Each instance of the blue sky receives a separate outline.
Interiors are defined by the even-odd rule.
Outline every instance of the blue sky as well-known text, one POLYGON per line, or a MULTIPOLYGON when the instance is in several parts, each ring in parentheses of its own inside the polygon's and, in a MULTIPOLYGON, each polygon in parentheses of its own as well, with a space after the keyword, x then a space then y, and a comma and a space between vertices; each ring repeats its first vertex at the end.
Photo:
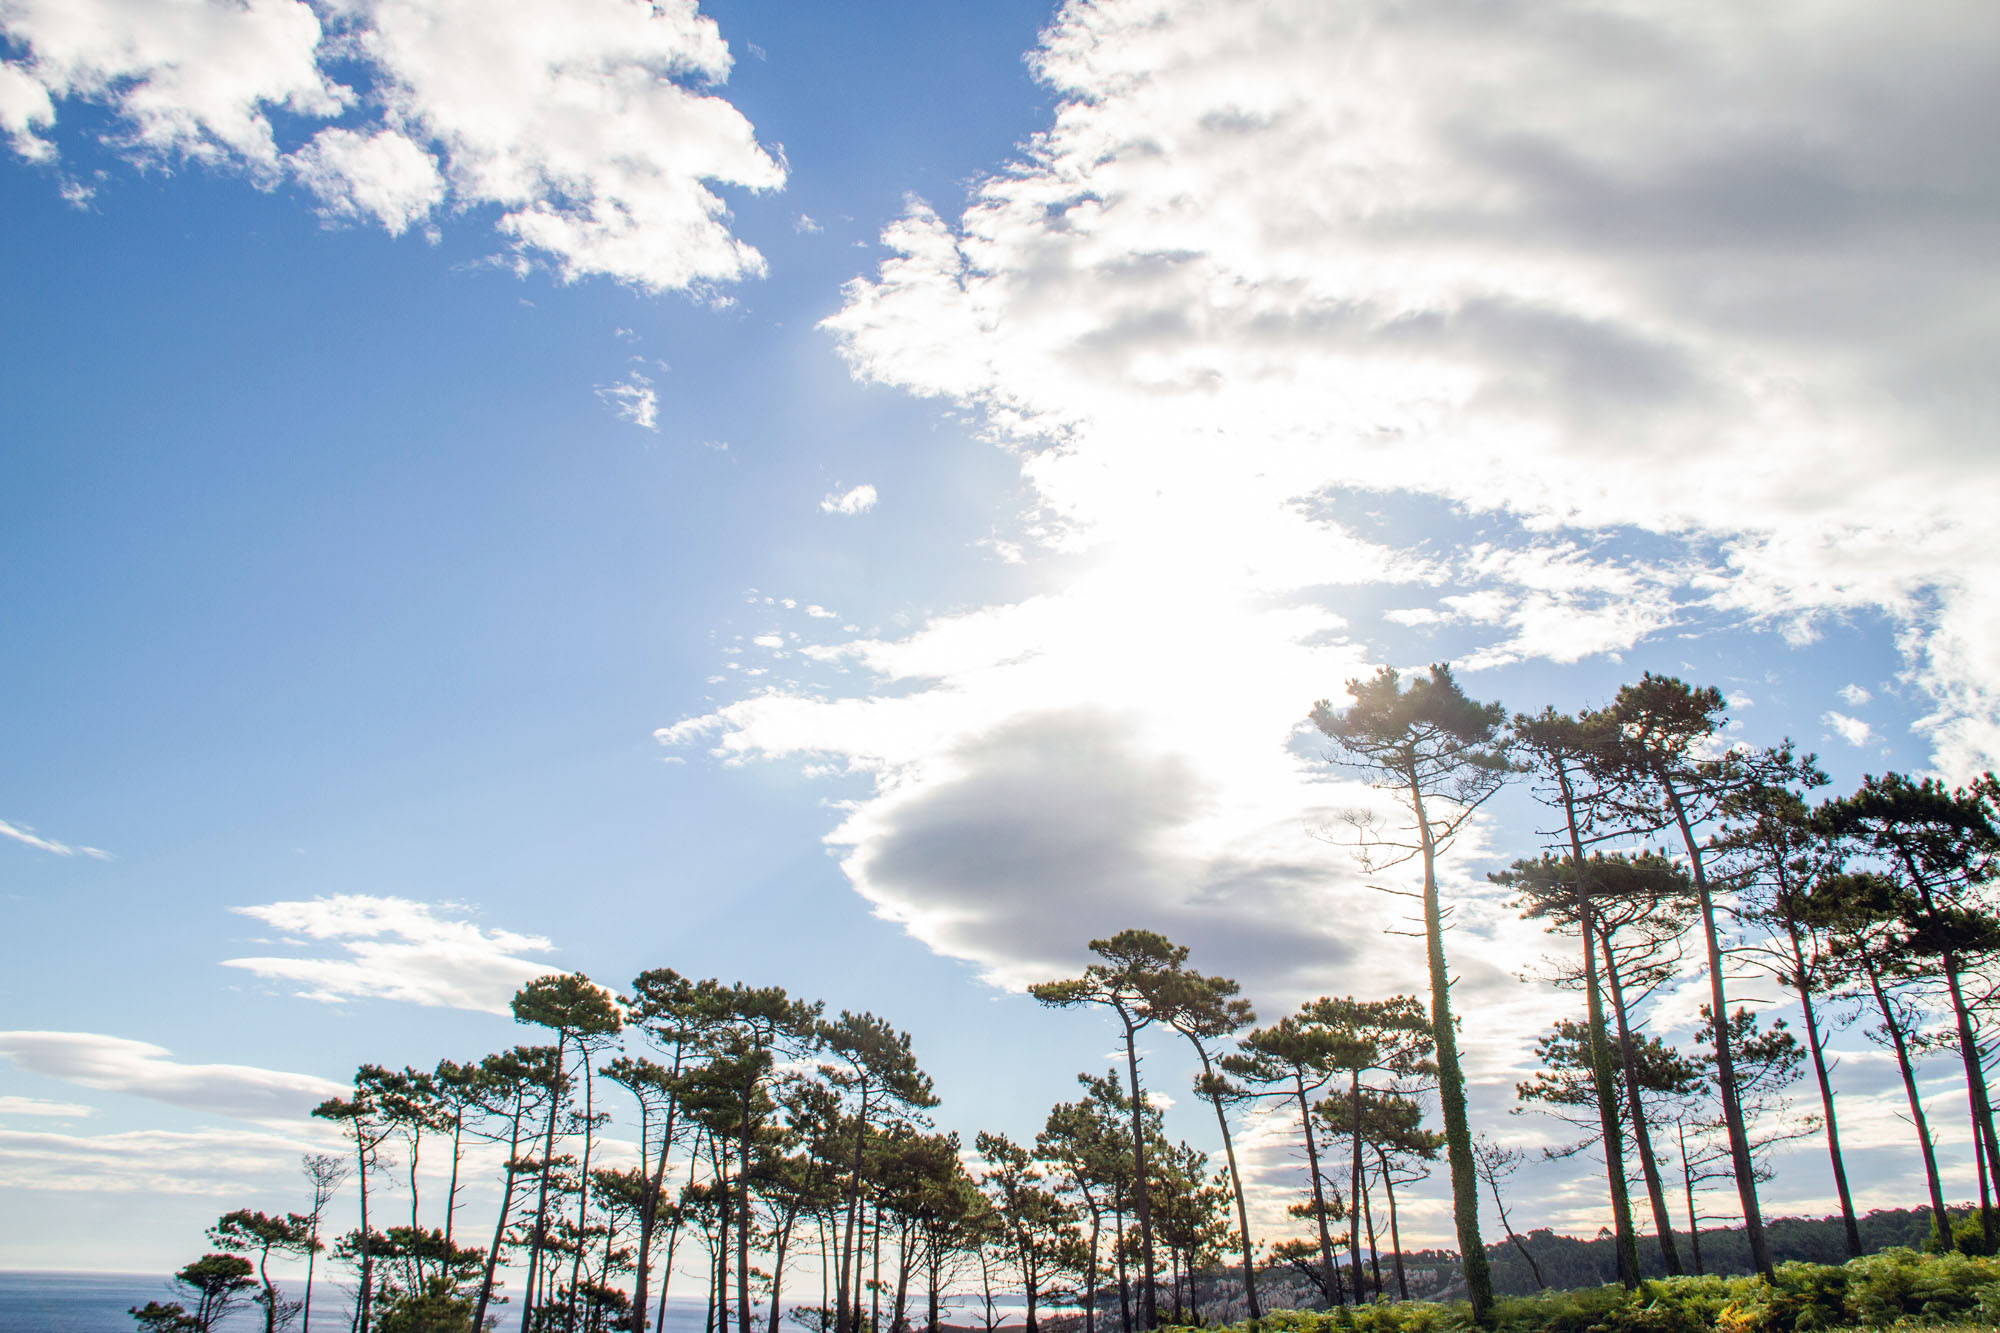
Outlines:
MULTIPOLYGON (((1538 14, 1295 4, 708 6, 492 6, 477 48, 421 40, 469 12, 445 0, 31 3, 1 11, 0 566, 5 1055, 0 1071, 0 1265, 155 1270, 183 1260, 220 1210, 293 1207, 303 1108, 360 1062, 431 1065, 519 1040, 496 1006, 523 976, 572 967, 613 985, 650 966, 780 985, 910 1027, 954 1129, 1028 1132, 1110 1044, 1088 1019, 1040 1012, 1016 987, 1075 966, 1089 935, 1151 924, 1242 980, 1269 1018, 1314 994, 1415 989, 1419 974, 1353 864, 1313 831, 1365 795, 1334 783, 1302 718, 1357 672, 1450 658, 1470 691, 1521 708, 1596 705, 1645 668, 1725 687, 1743 739, 1817 749, 1840 787, 1888 766, 1966 776, 1996 762, 1994 324, 1993 15, 1984 8, 1558 6, 1538 14)), ((1531 804, 1499 801, 1451 872, 1468 905, 1453 946, 1479 1014, 1478 1099, 1494 1132, 1532 1145, 1558 1131, 1504 1113, 1548 993, 1513 979, 1539 942, 1480 887, 1483 871, 1536 848, 1531 804)), ((1887 1203, 1906 1170, 1881 1065, 1848 1038, 1864 1180, 1887 1203)), ((1556 1169, 1524 1177, 1521 1217, 1590 1229, 1595 1205, 1556 1169)), ((1773 1197, 1817 1209, 1826 1192, 1809 1148, 1786 1160, 1773 1197)), ((1284 1146, 1257 1147, 1276 1213, 1284 1146)), ((1180 1089, 1179 1052, 1160 1049, 1157 1081, 1180 1089)))

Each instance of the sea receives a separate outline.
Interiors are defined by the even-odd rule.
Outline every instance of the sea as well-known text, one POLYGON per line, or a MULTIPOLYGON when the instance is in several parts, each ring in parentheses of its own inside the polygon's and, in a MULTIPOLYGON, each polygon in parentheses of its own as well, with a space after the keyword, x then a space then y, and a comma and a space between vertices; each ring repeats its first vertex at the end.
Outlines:
MULTIPOLYGON (((56 1272, 0 1271, 0 1333, 137 1333, 128 1309, 154 1301, 184 1301, 161 1275, 56 1272)), ((348 1333, 350 1312, 348 1294, 333 1285, 313 1283, 313 1327, 321 1333, 348 1333)), ((702 1333, 706 1311, 702 1302, 669 1297, 663 1333, 702 1333)), ((262 1333, 261 1310, 246 1306, 218 1324, 218 1333, 262 1333)), ((292 1297, 303 1296, 303 1283, 279 1284, 292 1297)))

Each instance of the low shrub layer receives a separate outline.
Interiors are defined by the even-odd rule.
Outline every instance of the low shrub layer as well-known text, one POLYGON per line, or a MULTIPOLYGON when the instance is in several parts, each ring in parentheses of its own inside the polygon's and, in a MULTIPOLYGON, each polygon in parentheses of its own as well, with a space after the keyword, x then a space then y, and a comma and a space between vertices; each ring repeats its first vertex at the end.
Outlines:
MULTIPOLYGON (((1636 1292, 1614 1285, 1500 1299, 1494 1309, 1497 1333, 1806 1333, 1840 1327, 1954 1323, 1988 1327, 2000 1325, 2000 1260, 1958 1254, 1929 1255, 1897 1247, 1838 1266, 1798 1262, 1779 1264, 1772 1284, 1755 1277, 1680 1277, 1644 1281, 1636 1292)), ((1311 1311, 1275 1311, 1259 1322, 1258 1333, 1459 1333, 1472 1328, 1468 1303, 1409 1301, 1311 1311)), ((1231 1333, 1250 1333, 1248 1324, 1237 1324, 1231 1333)))

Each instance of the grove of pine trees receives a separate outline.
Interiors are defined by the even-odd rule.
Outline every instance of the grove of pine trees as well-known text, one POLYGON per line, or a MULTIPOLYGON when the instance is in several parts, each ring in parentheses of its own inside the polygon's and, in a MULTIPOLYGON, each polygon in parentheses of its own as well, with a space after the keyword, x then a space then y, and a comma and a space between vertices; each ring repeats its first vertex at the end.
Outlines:
POLYGON ((207 1333, 235 1314, 274 1332, 339 1324, 349 1333, 430 1333, 491 1328, 570 1333, 659 1328, 678 1277, 695 1273, 707 1333, 937 1333, 948 1318, 992 1330, 1016 1306, 1031 1333, 1053 1312, 1082 1333, 1150 1328, 1293 1307, 1460 1293, 1482 1319, 1494 1303, 1496 1270, 1567 1281, 1570 1261, 1546 1230, 1517 1233, 1506 1182, 1525 1159, 1497 1125, 1472 1123, 1448 946, 1453 907, 1439 859, 1504 783, 1525 783, 1548 816, 1539 840, 1490 880, 1552 937, 1544 978, 1569 1002, 1533 1040, 1541 1068, 1516 1088, 1517 1106, 1563 1127, 1549 1156, 1591 1163, 1616 1281, 1738 1264, 1769 1277, 1775 1258, 1759 1195, 1778 1144, 1821 1143, 1843 1252, 1860 1256, 1878 1226, 1857 1211, 1842 1148, 1831 1034, 1854 1023, 1894 1061, 1908 1112, 1912 1169, 1933 1248, 1995 1249, 2000 1155, 1985 1067, 2000 984, 2000 926, 1991 897, 2000 861, 2000 783, 1989 773, 1962 787, 1889 773, 1835 798, 1810 755, 1730 740, 1720 692, 1649 674, 1597 710, 1513 714, 1469 698, 1441 665, 1408 682, 1387 668, 1311 712, 1335 763, 1380 790, 1389 817, 1357 824, 1356 851, 1384 889, 1415 901, 1427 973, 1420 993, 1321 996, 1262 1024, 1239 981, 1193 969, 1189 949, 1142 928, 1091 941, 1088 967, 1029 988, 1040 1003, 1106 1019, 1119 1044, 1116 1067, 1082 1074, 1031 1140, 985 1130, 967 1144, 933 1123, 939 1099, 907 1036, 885 1020, 762 988, 651 969, 618 994, 576 973, 531 981, 512 1001, 529 1041, 461 1064, 356 1070, 351 1090, 313 1111, 345 1147, 305 1158, 296 1212, 229 1211, 207 1231, 210 1252, 176 1274, 177 1300, 131 1311, 155 1333, 207 1333), (1294 1146, 1301 1176, 1277 1226, 1257 1232, 1238 1148, 1250 1117, 1294 1146), (1161 1093, 1144 1079, 1142 1040, 1198 1066, 1185 1114, 1213 1120, 1221 1160, 1171 1136, 1161 1093), (1443 1251, 1406 1249, 1399 1208, 1441 1163, 1457 1243, 1443 1251), (1970 1114, 1948 1130, 1928 1117, 1917 1067, 1934 1056, 1954 1061, 1970 1114), (1939 1153, 1963 1151, 1978 1167, 1977 1219, 1953 1229, 1939 1153), (1659 1004, 1674 986, 1703 995, 1693 1040, 1677 1045, 1659 1004), (1797 1013, 1753 1010, 1739 992, 1751 975, 1776 985, 1797 1013), (312 1310, 310 1276, 332 1274, 352 1299, 338 1312, 312 1310), (307 1294, 292 1300, 271 1272, 303 1262, 307 1294), (1717 1188, 1734 1200, 1725 1220, 1699 1212, 1717 1188), (1740 1228, 1726 1256, 1704 1222, 1740 1228))

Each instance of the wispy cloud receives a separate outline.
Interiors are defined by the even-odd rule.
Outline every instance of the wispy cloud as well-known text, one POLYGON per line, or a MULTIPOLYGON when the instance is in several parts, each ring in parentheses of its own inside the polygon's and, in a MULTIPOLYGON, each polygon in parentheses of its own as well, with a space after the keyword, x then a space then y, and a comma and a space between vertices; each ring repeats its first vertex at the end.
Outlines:
POLYGON ((299 983, 301 997, 328 1002, 372 998, 504 1014, 514 992, 525 982, 559 969, 530 956, 553 950, 548 938, 479 926, 456 904, 430 904, 392 896, 341 895, 305 901, 290 901, 230 909, 297 937, 301 948, 323 943, 338 946, 340 957, 263 956, 228 959, 224 964, 262 977, 299 983))
POLYGON ((144 1130, 90 1135, 0 1129, 0 1171, 11 1188, 63 1192, 107 1192, 211 1196, 240 1199, 269 1188, 275 1176, 292 1176, 301 1150, 314 1145, 305 1137, 230 1128, 206 1128, 189 1131, 144 1130))
POLYGON ((843 492, 829 492, 819 503, 820 512, 831 514, 852 515, 864 513, 872 509, 877 504, 878 494, 875 485, 863 483, 843 492))
POLYGON ((50 1118, 82 1118, 93 1114, 95 1108, 82 1103, 60 1102, 21 1096, 0 1096, 0 1116, 20 1116, 50 1118))
POLYGON ((609 386, 599 386, 596 391, 599 398, 609 406, 621 420, 651 431, 657 431, 658 398, 651 379, 635 370, 622 381, 609 386))
POLYGON ((248 1119, 270 1119, 302 1115, 317 1102, 340 1093, 343 1085, 315 1076, 233 1064, 190 1064, 173 1060, 171 1050, 150 1043, 96 1033, 53 1031, 0 1031, 0 1053, 23 1070, 95 1089, 139 1096, 186 1108, 248 1119))
POLYGON ((68 844, 39 836, 31 827, 0 820, 0 836, 55 855, 66 857, 79 855, 95 859, 106 860, 112 859, 111 853, 91 846, 68 844))

